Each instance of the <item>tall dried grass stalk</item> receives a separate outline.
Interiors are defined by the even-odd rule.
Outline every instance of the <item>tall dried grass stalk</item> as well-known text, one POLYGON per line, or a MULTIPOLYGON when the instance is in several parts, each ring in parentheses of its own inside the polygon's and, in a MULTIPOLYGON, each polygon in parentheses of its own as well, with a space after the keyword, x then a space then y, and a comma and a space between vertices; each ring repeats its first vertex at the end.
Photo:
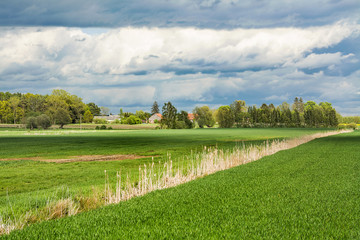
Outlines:
POLYGON ((137 185, 131 182, 128 175, 124 184, 121 181, 121 172, 117 172, 117 180, 115 192, 111 190, 107 174, 106 177, 107 181, 105 184, 105 200, 106 204, 112 204, 127 200, 137 196, 141 196, 155 190, 163 189, 175 186, 210 174, 254 161, 266 156, 271 155, 282 150, 289 149, 318 138, 329 136, 341 133, 350 132, 349 130, 344 130, 340 131, 334 131, 321 133, 290 139, 267 141, 260 145, 239 146, 230 151, 226 151, 216 148, 204 148, 203 152, 199 154, 192 154, 183 159, 190 163, 185 166, 174 168, 170 153, 168 156, 168 161, 163 164, 162 169, 156 169, 154 163, 139 168, 139 179, 137 185))

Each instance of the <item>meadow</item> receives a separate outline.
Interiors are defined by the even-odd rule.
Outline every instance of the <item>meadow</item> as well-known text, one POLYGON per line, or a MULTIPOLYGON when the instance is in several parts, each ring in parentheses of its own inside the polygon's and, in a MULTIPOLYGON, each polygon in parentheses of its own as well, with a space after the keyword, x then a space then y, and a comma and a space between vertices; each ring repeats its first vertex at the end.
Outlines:
MULTIPOLYGON (((37 131, 28 131, 7 129, 0 131, 0 165, 1 169, 0 176, 0 216, 4 219, 16 220, 27 212, 43 208, 50 203, 65 198, 78 198, 91 195, 98 191, 103 191, 105 178, 103 170, 107 170, 109 179, 115 179, 116 171, 128 172, 132 178, 132 182, 136 182, 139 166, 153 162, 158 163, 167 161, 171 158, 175 166, 184 161, 184 156, 204 150, 204 146, 216 146, 221 149, 232 149, 235 145, 260 144, 267 140, 297 137, 325 130, 313 129, 203 129, 181 130, 147 130, 79 131, 59 130, 37 131), (72 158, 84 155, 115 155, 118 154, 144 156, 138 159, 102 161, 50 162, 42 161, 72 158)), ((94 203, 94 208, 102 203, 94 203)))
POLYGON ((35 224, 20 231, 15 231, 8 235, 3 235, 3 239, 112 239, 116 238, 125 239, 220 239, 356 239, 360 238, 360 179, 359 175, 360 165, 360 131, 317 139, 289 150, 282 151, 254 162, 216 173, 176 187, 153 192, 144 196, 70 217, 35 224))

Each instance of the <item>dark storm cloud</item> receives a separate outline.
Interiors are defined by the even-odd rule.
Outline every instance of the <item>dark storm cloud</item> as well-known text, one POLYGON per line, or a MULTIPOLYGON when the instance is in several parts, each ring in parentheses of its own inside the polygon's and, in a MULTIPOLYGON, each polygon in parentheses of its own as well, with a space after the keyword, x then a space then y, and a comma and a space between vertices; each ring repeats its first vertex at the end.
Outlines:
POLYGON ((274 1, 256 0, 181 0, 177 1, 159 0, 149 0, 145 1, 133 0, 110 0, 106 1, 82 0, 73 1, 67 0, 58 1, 40 0, 1 0, 0 5, 0 25, 5 26, 57 26, 80 27, 122 27, 126 26, 175 27, 186 27, 190 26, 202 28, 234 28, 243 27, 247 28, 295 26, 299 27, 329 24, 344 19, 359 21, 360 2, 356 0, 345 0, 341 1, 331 0, 324 1, 316 0, 291 1, 279 0, 274 1))

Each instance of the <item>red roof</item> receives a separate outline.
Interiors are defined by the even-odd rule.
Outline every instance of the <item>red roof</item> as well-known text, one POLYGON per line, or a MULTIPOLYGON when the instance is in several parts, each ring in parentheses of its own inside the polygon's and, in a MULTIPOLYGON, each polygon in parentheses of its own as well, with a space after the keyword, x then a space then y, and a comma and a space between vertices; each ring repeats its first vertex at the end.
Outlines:
POLYGON ((188 113, 188 119, 190 120, 194 120, 195 117, 194 114, 190 113, 188 113))

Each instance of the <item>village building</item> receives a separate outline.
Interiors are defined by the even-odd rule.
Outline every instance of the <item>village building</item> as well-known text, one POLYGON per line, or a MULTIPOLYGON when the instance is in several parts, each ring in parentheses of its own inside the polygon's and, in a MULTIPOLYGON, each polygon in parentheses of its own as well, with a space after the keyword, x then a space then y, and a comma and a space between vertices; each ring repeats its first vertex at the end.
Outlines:
POLYGON ((188 113, 188 119, 192 122, 194 122, 195 118, 194 114, 192 113, 188 113))
POLYGON ((158 113, 156 113, 152 115, 149 119, 149 123, 155 123, 155 120, 157 120, 157 122, 160 122, 162 118, 162 114, 158 113))
POLYGON ((94 120, 97 119, 103 119, 110 123, 116 120, 120 120, 121 116, 120 118, 120 115, 110 115, 108 116, 94 116, 94 120))

